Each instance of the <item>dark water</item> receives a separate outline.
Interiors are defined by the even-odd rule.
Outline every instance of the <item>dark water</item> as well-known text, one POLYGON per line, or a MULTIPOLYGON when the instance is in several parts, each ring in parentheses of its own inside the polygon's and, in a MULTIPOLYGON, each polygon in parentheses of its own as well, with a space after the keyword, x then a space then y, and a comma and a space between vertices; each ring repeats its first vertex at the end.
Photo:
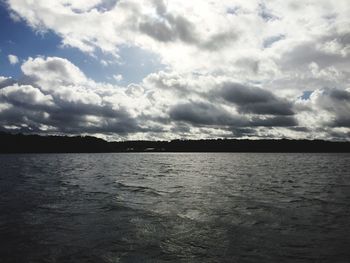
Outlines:
POLYGON ((191 262, 350 262, 350 154, 192 154, 68 154, 46 155, 0 155, 0 262, 191 262))

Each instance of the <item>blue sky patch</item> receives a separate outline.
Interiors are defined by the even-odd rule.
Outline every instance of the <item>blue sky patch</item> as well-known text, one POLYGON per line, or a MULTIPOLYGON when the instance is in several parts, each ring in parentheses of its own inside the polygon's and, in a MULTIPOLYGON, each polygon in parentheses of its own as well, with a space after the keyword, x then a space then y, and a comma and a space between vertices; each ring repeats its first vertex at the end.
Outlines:
POLYGON ((66 47, 62 47, 60 37, 51 31, 47 31, 43 33, 36 32, 23 21, 14 21, 10 16, 5 4, 1 2, 0 7, 0 24, 1 28, 0 41, 0 59, 1 75, 9 77, 18 78, 22 74, 20 67, 22 63, 30 57, 47 56, 66 58, 78 67, 90 78, 99 82, 105 82, 116 83, 112 75, 123 75, 123 80, 118 84, 140 83, 145 76, 151 73, 166 68, 160 62, 159 58, 153 54, 136 47, 120 47, 120 58, 118 62, 112 55, 106 54, 98 50, 92 56, 83 52, 76 48, 66 47), (11 65, 7 57, 12 54, 18 57, 19 63, 11 65))

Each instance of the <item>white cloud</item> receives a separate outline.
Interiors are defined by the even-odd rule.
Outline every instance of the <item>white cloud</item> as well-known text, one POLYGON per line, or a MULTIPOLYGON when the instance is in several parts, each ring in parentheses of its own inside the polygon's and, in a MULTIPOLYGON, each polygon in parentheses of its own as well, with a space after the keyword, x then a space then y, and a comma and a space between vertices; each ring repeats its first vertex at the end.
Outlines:
POLYGON ((19 61, 18 57, 15 55, 10 54, 9 56, 8 54, 8 59, 11 65, 14 65, 18 63, 19 61))
POLYGON ((50 57, 46 58, 40 57, 34 58, 30 58, 22 64, 21 68, 24 74, 32 79, 36 83, 45 89, 54 89, 58 85, 83 85, 89 81, 81 70, 66 59, 55 57, 50 57))
POLYGON ((120 74, 116 74, 118 75, 113 75, 114 80, 118 82, 122 81, 123 80, 123 76, 120 74))
POLYGON ((302 138, 314 135, 322 128, 324 137, 335 129, 348 128, 349 122, 346 114, 349 110, 350 92, 339 90, 325 90, 315 91, 308 100, 289 101, 257 86, 238 82, 234 79, 226 77, 200 76, 173 74, 162 72, 150 75, 139 85, 133 84, 125 87, 95 82, 87 78, 77 67, 67 60, 55 57, 27 59, 23 64, 22 69, 28 84, 9 84, 0 90, 2 126, 30 127, 31 131, 43 132, 82 133, 113 133, 125 138, 173 138, 179 137, 196 138, 205 138, 218 136, 271 137, 283 134, 295 138, 302 138), (332 107, 327 105, 338 105, 332 107))
POLYGON ((47 95, 43 94, 40 90, 30 85, 20 85, 16 84, 12 86, 8 86, 4 88, 0 89, 0 96, 4 98, 9 102, 15 104, 13 105, 20 104, 32 106, 52 106, 54 105, 53 100, 51 95, 47 95))
MULTIPOLYGON (((34 2, 27 0, 8 0, 10 8, 29 23, 36 30, 52 30, 62 37, 62 44, 79 48, 83 51, 91 53, 99 49, 117 56, 121 45, 133 45, 150 51, 160 56, 163 62, 177 72, 200 72, 204 74, 220 74, 258 81, 284 76, 282 59, 289 54, 290 49, 308 43, 323 53, 339 54, 347 60, 349 51, 349 43, 339 43, 339 40, 348 38, 350 22, 348 16, 350 9, 347 0, 332 1, 328 0, 286 1, 262 1, 258 0, 246 1, 221 1, 197 0, 193 1, 175 0, 171 1, 125 0, 117 1, 115 5, 108 4, 109 1, 59 1, 51 2, 41 0, 34 2), (264 42, 274 40, 268 48, 264 48, 264 42)), ((305 57, 309 64, 311 58, 305 57)))
MULTIPOLYGON (((51 30, 61 37, 63 45, 77 48, 95 56, 101 51, 111 57, 107 60, 100 60, 104 66, 119 62, 122 47, 128 46, 140 48, 155 53, 166 66, 165 72, 155 72, 146 77, 142 82, 125 87, 93 81, 68 60, 59 58, 31 58, 22 65, 22 71, 31 83, 67 107, 84 107, 90 123, 113 127, 106 119, 97 120, 91 117, 93 110, 86 105, 93 105, 97 115, 124 114, 136 122, 141 134, 155 135, 156 126, 164 129, 157 136, 172 136, 178 132, 191 137, 218 134, 231 134, 227 125, 204 127, 199 127, 187 121, 175 121, 169 118, 169 110, 183 104, 196 116, 210 108, 210 103, 214 104, 216 111, 233 115, 238 114, 251 121, 255 118, 257 124, 262 122, 257 113, 271 113, 281 106, 287 107, 284 113, 293 111, 299 123, 299 129, 254 127, 255 134, 245 129, 246 134, 265 136, 280 134, 297 137, 314 136, 328 136, 336 128, 331 126, 347 123, 343 115, 348 106, 331 107, 326 109, 322 105, 335 103, 347 105, 345 101, 334 100, 331 92, 315 96, 332 88, 345 91, 349 88, 350 78, 350 6, 347 0, 285 0, 250 0, 222 1, 200 0, 187 1, 183 0, 164 1, 160 0, 133 0, 107 1, 100 0, 88 1, 52 1, 8 0, 9 9, 28 23, 34 30, 43 32, 51 30), (271 98, 257 105, 242 106, 219 97, 218 91, 224 83, 239 83, 248 90, 252 89, 271 98), (313 93, 309 100, 302 101, 298 99, 306 91, 313 93), (304 133, 301 128, 309 128, 304 133)), ((264 125, 279 122, 292 125, 291 119, 275 119, 265 116, 264 125)), ((123 80, 121 75, 109 76, 112 82, 123 80)), ((182 112, 173 110, 178 119, 182 112)), ((243 133, 236 129, 235 133, 243 133)))

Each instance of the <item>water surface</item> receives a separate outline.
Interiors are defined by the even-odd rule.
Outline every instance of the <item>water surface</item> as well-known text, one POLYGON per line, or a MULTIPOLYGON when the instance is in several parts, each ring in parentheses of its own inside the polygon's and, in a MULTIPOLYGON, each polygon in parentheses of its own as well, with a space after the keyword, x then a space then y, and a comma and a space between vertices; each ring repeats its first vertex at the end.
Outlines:
POLYGON ((274 154, 234 153, 194 153, 122 154, 64 154, 0 155, 0 262, 210 262, 350 262, 350 154, 274 154))

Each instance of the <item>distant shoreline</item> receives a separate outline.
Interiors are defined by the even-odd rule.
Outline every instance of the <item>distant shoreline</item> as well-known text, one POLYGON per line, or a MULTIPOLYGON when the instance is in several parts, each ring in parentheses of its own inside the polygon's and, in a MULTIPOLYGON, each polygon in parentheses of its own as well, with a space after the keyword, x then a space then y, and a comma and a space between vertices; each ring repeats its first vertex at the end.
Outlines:
POLYGON ((182 152, 187 153, 194 152, 237 152, 248 153, 246 152, 267 153, 343 153, 350 152, 350 142, 325 141, 321 140, 289 140, 285 139, 273 140, 251 140, 229 139, 193 140, 155 141, 132 141, 110 142, 94 137, 88 136, 84 137, 78 136, 73 137, 63 136, 44 136, 34 135, 12 134, 0 132, 0 153, 119 153, 170 152, 182 152))

